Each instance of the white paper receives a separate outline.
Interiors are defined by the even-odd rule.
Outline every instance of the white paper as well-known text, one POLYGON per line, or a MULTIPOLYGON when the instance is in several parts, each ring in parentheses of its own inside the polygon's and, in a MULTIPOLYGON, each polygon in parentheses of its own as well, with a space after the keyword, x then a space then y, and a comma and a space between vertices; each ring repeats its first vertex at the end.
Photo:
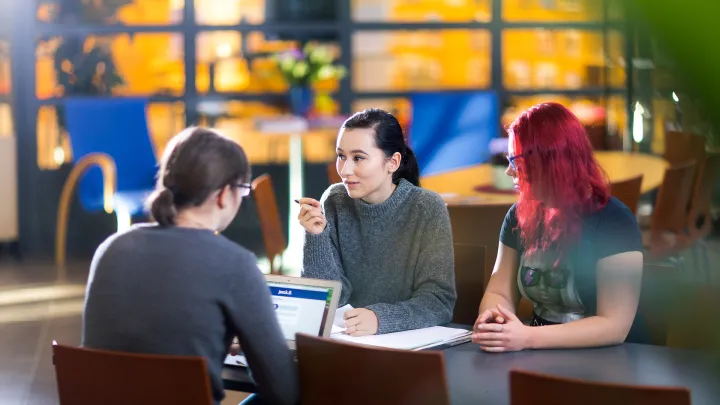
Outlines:
POLYGON ((333 325, 331 332, 331 334, 339 333, 345 331, 346 327, 345 326, 344 314, 348 311, 354 309, 350 304, 349 304, 337 309, 334 316, 333 325))
POLYGON ((247 367, 247 362, 245 356, 241 354, 235 356, 228 354, 226 358, 224 363, 228 365, 247 367))
POLYGON ((346 334, 342 333, 332 335, 331 337, 336 340, 365 345, 407 350, 416 350, 443 344, 446 342, 454 342, 463 337, 469 336, 471 332, 467 330, 436 326, 427 328, 413 330, 379 335, 374 335, 358 337, 352 337, 346 334))

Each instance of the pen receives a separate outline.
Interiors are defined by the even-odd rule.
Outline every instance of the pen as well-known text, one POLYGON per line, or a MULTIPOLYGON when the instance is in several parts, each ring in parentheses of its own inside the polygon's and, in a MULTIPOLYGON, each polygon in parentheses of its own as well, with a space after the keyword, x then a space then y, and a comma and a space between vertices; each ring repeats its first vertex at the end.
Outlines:
POLYGON ((300 204, 298 199, 295 199, 294 202, 297 202, 295 203, 300 204))

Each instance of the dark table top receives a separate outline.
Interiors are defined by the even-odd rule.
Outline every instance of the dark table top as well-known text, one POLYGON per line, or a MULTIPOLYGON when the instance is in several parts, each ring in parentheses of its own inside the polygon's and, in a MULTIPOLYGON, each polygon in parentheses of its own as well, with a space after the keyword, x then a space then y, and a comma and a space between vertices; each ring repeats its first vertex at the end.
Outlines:
MULTIPOLYGON (((514 368, 594 381, 642 385, 683 386, 691 389, 692 405, 707 405, 720 403, 720 358, 700 352, 656 346, 633 344, 591 349, 565 350, 531 350, 513 353, 484 353, 475 344, 467 343, 443 350, 451 400, 452 404, 473 404, 482 403, 502 405, 509 404, 509 371, 514 368)), ((226 366, 223 372, 225 389, 252 392, 254 388, 246 369, 226 366)))

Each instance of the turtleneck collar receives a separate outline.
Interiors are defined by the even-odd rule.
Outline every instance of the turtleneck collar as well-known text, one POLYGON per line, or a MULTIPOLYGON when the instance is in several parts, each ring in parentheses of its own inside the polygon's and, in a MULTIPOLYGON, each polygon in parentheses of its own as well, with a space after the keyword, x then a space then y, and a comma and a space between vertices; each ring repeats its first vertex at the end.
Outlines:
POLYGON ((388 213, 393 211, 398 207, 405 203, 405 202, 415 187, 408 181, 401 178, 395 189, 388 199, 381 203, 373 204, 366 203, 360 199, 354 199, 354 204, 361 216, 380 217, 388 213))

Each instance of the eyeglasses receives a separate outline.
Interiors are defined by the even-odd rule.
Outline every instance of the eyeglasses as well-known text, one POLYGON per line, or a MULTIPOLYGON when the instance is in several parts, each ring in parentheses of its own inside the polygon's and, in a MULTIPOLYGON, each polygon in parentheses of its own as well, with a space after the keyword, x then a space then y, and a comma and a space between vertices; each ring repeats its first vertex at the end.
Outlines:
POLYGON ((249 195, 252 189, 252 188, 251 184, 247 183, 237 183, 239 184, 235 184, 231 185, 233 186, 240 189, 240 193, 241 197, 245 197, 249 195))
POLYGON ((514 155, 515 156, 506 155, 506 158, 509 162, 512 168, 516 171, 518 170, 515 160, 524 156, 524 154, 520 153, 522 154, 514 155))
POLYGON ((565 270, 558 270, 554 269, 548 270, 544 270, 528 267, 522 267, 520 275, 523 286, 528 287, 537 286, 542 278, 546 287, 556 289, 560 289, 565 288, 568 277, 568 272, 565 270))

